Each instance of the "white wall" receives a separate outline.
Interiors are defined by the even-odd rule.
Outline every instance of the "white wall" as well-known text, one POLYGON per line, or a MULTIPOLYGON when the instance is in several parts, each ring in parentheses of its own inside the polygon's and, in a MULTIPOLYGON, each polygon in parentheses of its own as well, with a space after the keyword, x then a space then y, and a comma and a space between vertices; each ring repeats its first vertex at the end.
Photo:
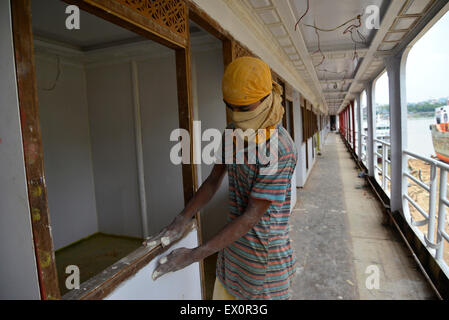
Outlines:
POLYGON ((171 222, 174 218, 184 207, 184 201, 182 171, 182 166, 173 164, 170 159, 170 150, 178 142, 170 142, 170 135, 173 130, 179 128, 175 57, 173 51, 166 56, 138 62, 139 87, 141 112, 145 181, 149 222, 149 233, 154 234, 171 222))
POLYGON ((36 55, 36 71, 42 139, 43 144, 45 175, 47 184, 48 202, 52 228, 54 247, 58 249, 96 232, 98 228, 93 177, 91 160, 88 113, 85 75, 84 68, 80 65, 69 64, 64 61, 60 61, 60 76, 53 90, 48 91, 55 83, 57 71, 57 58, 46 55, 36 55))
POLYGON ((112 234, 134 236, 138 237, 142 235, 139 200, 138 195, 137 168, 134 129, 133 101, 131 79, 131 68, 129 64, 123 63, 92 68, 87 68, 87 89, 93 165, 94 171, 99 231, 112 234))
MULTIPOLYGON (((226 108, 223 102, 221 86, 222 78, 224 71, 223 57, 221 45, 219 40, 213 41, 210 49, 204 50, 199 50, 194 42, 192 46, 192 62, 195 81, 196 111, 195 120, 200 120, 202 126, 201 131, 203 132, 210 128, 219 129, 222 133, 226 127, 226 108), (220 44, 218 48, 214 41, 220 44)), ((222 229, 226 224, 229 211, 228 190, 228 179, 226 175, 221 186, 214 197, 202 211, 202 224, 203 240, 207 241, 222 229)), ((207 178, 214 166, 203 163, 197 167, 201 172, 201 183, 207 178)), ((203 148, 208 142, 202 143, 203 148)))
POLYGON ((1 258, 0 281, 0 299, 39 299, 40 297, 32 235, 24 162, 15 72, 15 66, 12 37, 12 33, 9 1, 0 1, 0 119, 0 254, 1 258))
MULTIPOLYGON (((45 164, 48 180, 50 214, 55 237, 54 242, 57 249, 96 232, 139 237, 143 237, 138 180, 135 131, 134 104, 135 100, 130 59, 84 63, 81 58, 68 64, 63 58, 58 83, 53 91, 40 90, 41 117, 45 157, 45 164)), ((170 133, 179 126, 176 84, 176 72, 174 52, 159 47, 156 51, 137 62, 137 88, 141 112, 142 141, 146 198, 149 234, 154 234, 169 223, 184 207, 182 176, 182 166, 172 164, 169 155, 174 142, 170 142, 170 133)), ((51 86, 56 74, 56 59, 50 54, 38 61, 38 87, 47 88, 51 86)), ((89 61, 95 61, 91 53, 89 61)))

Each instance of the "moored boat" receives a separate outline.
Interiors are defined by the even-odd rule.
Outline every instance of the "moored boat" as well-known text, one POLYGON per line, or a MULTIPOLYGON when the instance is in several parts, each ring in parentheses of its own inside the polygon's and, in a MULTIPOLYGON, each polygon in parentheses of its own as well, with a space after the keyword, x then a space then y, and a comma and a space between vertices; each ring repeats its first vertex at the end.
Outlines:
POLYGON ((435 150, 436 155, 439 160, 449 163, 449 122, 448 118, 449 112, 449 99, 447 106, 440 107, 435 110, 435 114, 436 124, 430 125, 432 136, 433 145, 435 150))

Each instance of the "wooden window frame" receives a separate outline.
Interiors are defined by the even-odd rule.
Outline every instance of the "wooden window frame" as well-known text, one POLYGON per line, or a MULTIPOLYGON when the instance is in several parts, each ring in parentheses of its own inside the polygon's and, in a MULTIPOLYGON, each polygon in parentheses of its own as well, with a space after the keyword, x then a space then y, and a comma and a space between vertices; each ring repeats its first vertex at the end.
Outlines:
MULTIPOLYGON (((51 235, 50 216, 48 208, 47 189, 45 179, 41 129, 38 105, 30 0, 11 0, 11 11, 18 95, 25 166, 34 246, 41 300, 61 299, 57 276, 53 240, 51 235)), ((75 4, 81 9, 163 45, 174 50, 176 59, 179 126, 191 133, 193 126, 193 110, 191 88, 190 40, 188 34, 186 41, 182 42, 169 31, 158 28, 139 17, 134 13, 119 6, 114 13, 103 6, 114 3, 110 0, 63 0, 69 4, 75 4)), ((103 299, 119 285, 141 269, 159 254, 168 249, 159 246, 151 250, 141 247, 126 257, 127 264, 121 260, 82 284, 80 289, 69 292, 63 298, 72 299, 103 299)), ((198 187, 196 177, 196 167, 191 159, 191 165, 182 165, 182 174, 184 193, 184 201, 186 205, 193 196, 198 187)), ((201 245, 201 222, 198 212, 187 231, 196 230, 201 245)), ((201 262, 200 273, 202 288, 202 297, 205 298, 204 285, 204 270, 201 262)), ((189 27, 189 13, 186 8, 186 22, 189 27)))

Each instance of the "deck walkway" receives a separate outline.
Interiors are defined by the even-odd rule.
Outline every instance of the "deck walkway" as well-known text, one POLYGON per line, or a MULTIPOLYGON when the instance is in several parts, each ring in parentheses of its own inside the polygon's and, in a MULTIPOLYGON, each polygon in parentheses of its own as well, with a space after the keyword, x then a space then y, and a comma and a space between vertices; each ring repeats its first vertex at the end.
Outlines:
POLYGON ((303 189, 297 189, 298 200, 290 221, 292 226, 290 234, 298 261, 297 274, 292 283, 292 299, 435 299, 435 295, 400 237, 393 228, 383 224, 385 215, 380 204, 370 191, 364 179, 358 178, 358 169, 339 136, 334 133, 330 133, 308 181, 303 189), (379 270, 379 289, 367 289, 366 280, 375 269, 379 270))

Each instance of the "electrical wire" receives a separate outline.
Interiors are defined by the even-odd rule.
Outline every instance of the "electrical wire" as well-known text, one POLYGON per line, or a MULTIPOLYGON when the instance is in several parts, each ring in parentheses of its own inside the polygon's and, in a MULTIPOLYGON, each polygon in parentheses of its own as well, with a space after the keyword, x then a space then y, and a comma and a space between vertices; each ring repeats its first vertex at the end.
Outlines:
POLYGON ((310 0, 307 0, 307 8, 305 12, 300 18, 295 25, 295 31, 296 31, 299 24, 302 19, 308 14, 310 7, 310 0))
MULTIPOLYGON (((355 17, 334 28, 328 29, 318 27, 307 24, 303 24, 306 26, 311 27, 323 32, 331 32, 336 31, 349 23, 355 20, 359 20, 360 24, 359 28, 361 25, 360 18, 361 20, 361 15, 359 15, 355 17)), ((347 33, 349 28, 356 27, 356 25, 351 25, 343 32, 344 34, 347 33)))
MULTIPOLYGON (((316 68, 324 63, 324 61, 326 58, 326 57, 322 51, 321 48, 320 40, 320 36, 318 31, 319 30, 315 29, 315 32, 317 36, 318 42, 318 49, 312 54, 321 53, 322 57, 321 62, 318 64, 313 66, 316 68)), ((316 22, 315 23, 316 25, 316 22)))
MULTIPOLYGON (((304 24, 302 25, 313 28, 316 34, 317 38, 317 42, 318 48, 312 55, 319 53, 322 55, 322 59, 318 64, 314 65, 316 72, 324 72, 324 78, 327 79, 326 75, 327 73, 339 75, 344 74, 344 78, 345 78, 339 91, 344 92, 346 84, 346 79, 349 75, 350 69, 349 67, 342 71, 332 71, 325 68, 317 68, 323 64, 326 58, 325 54, 321 51, 321 42, 319 32, 333 32, 338 30, 343 27, 348 26, 343 30, 343 35, 350 34, 350 38, 354 45, 354 50, 353 54, 352 61, 356 61, 356 66, 359 62, 359 56, 357 48, 358 44, 362 45, 366 45, 366 39, 363 35, 359 30, 362 25, 362 20, 363 14, 360 14, 355 17, 346 21, 343 23, 333 28, 323 28, 317 27, 316 19, 314 22, 314 25, 304 24), (354 37, 354 32, 356 32, 360 40, 356 40, 354 37), (349 23, 353 23, 351 25, 347 26, 349 23)), ((300 23, 309 12, 310 10, 310 0, 307 0, 307 6, 306 10, 303 15, 299 18, 295 25, 295 31, 296 31, 300 23)))
POLYGON ((57 56, 57 73, 55 79, 53 83, 50 87, 46 88, 38 88, 39 90, 46 91, 53 91, 55 88, 59 80, 61 72, 60 63, 60 58, 61 57, 57 56))

